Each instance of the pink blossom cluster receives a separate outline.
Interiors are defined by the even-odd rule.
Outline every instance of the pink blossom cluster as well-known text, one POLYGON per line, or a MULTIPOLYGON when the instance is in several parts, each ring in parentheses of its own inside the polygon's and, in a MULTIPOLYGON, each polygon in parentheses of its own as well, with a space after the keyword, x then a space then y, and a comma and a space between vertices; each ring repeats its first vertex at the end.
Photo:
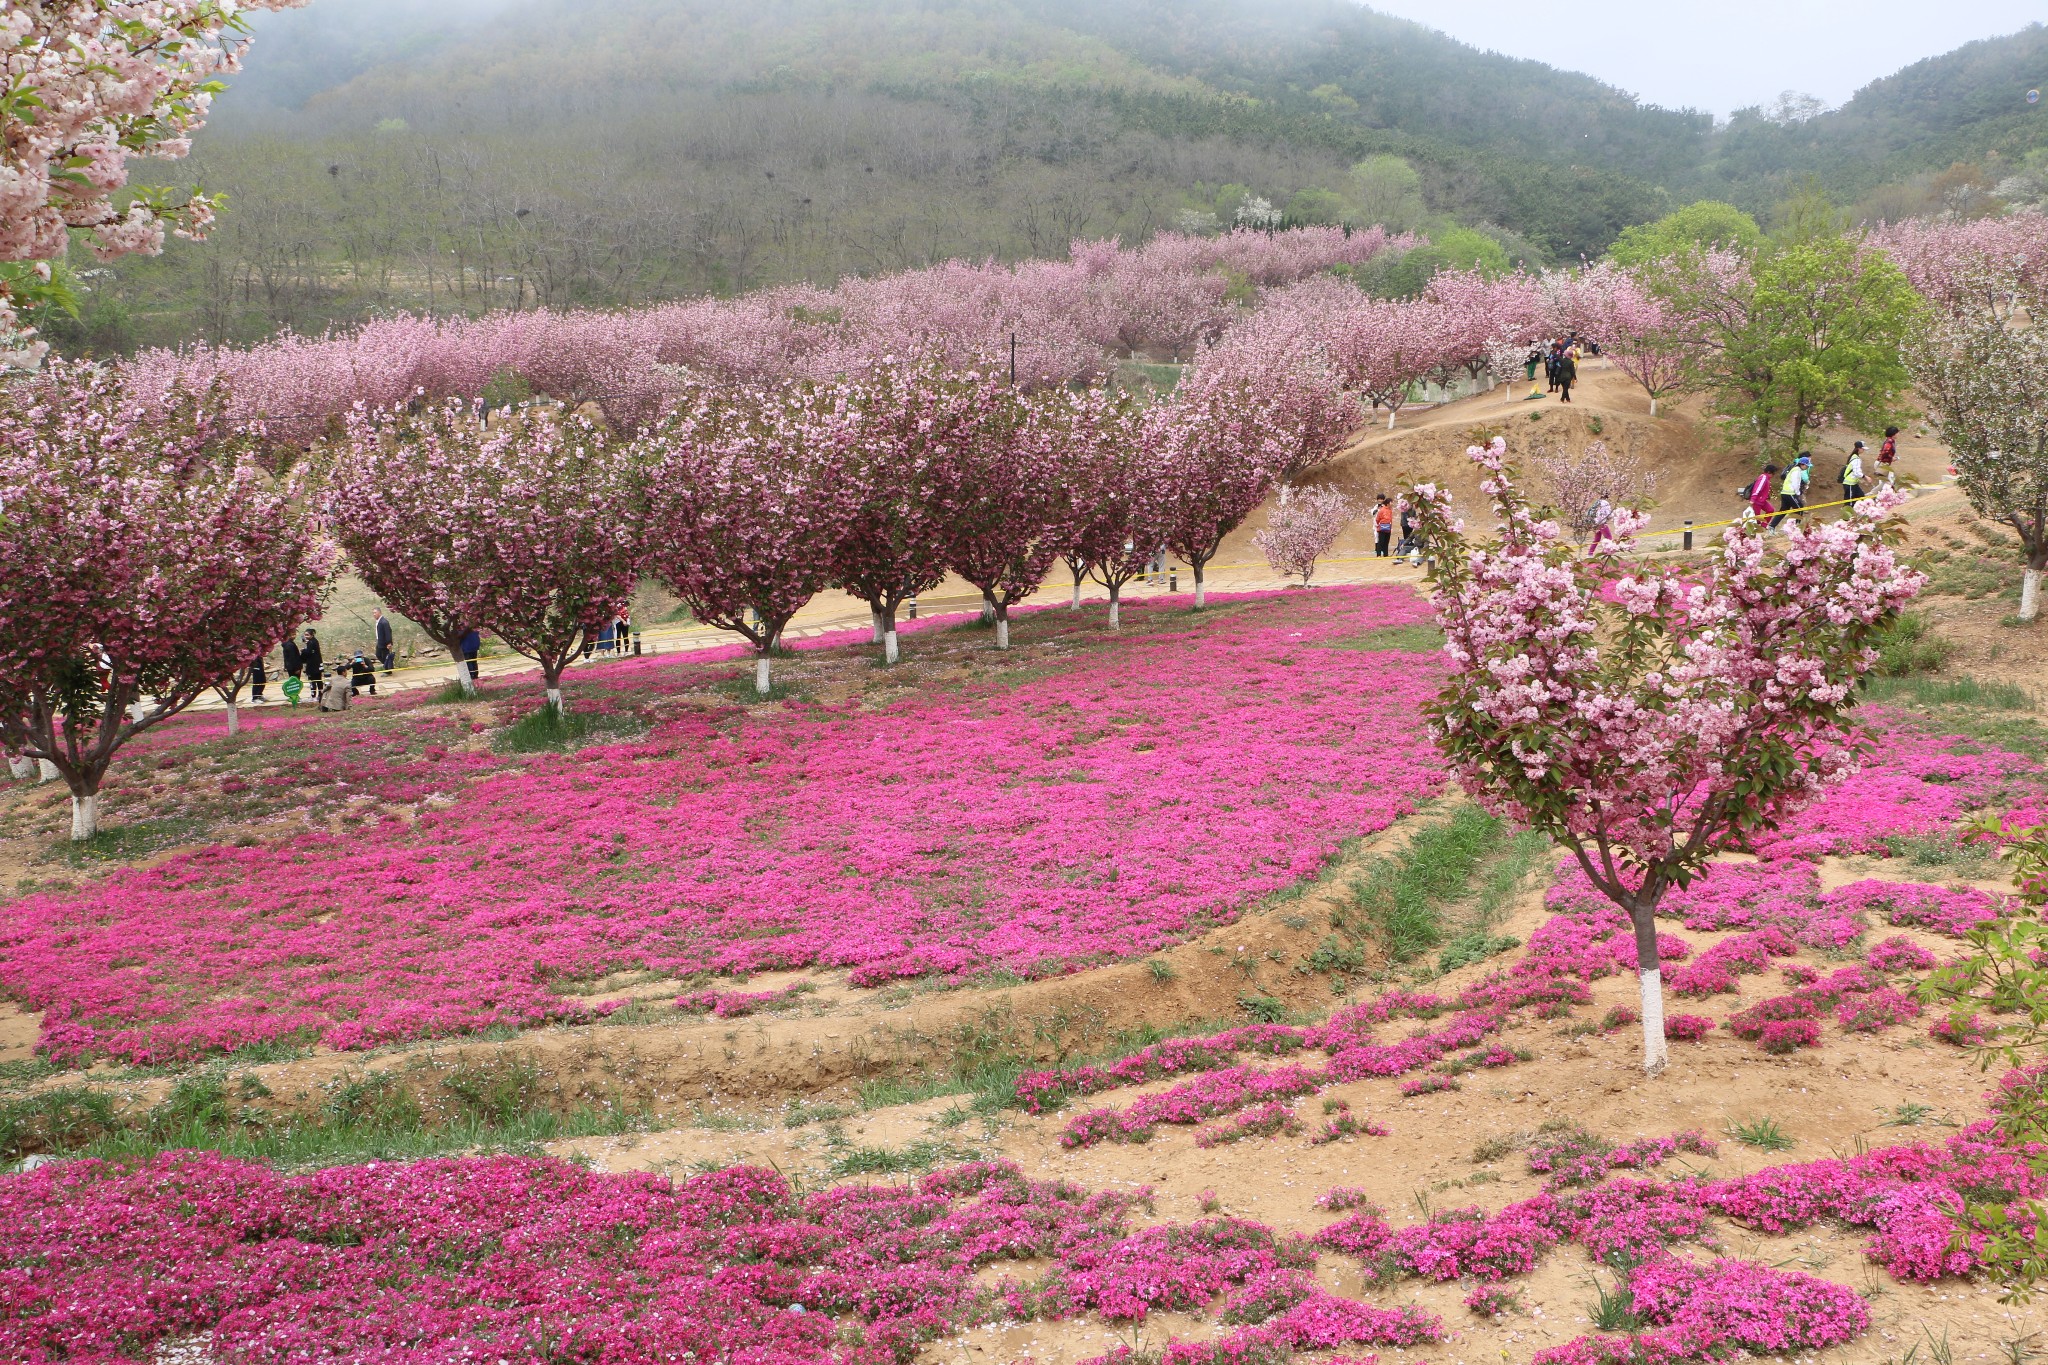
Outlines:
MULTIPOLYGON (((646 739, 507 763, 498 775, 447 781, 455 804, 342 837, 304 836, 287 849, 215 847, 66 893, 44 892, 0 905, 0 989, 44 1016, 42 1046, 50 1055, 159 1061, 299 1036, 342 1047, 590 1016, 612 1005, 565 989, 624 970, 675 974, 843 967, 859 985, 1005 969, 1034 977, 1149 951, 1231 918, 1262 894, 1313 875, 1343 839, 1390 824, 1444 780, 1427 753, 1351 746, 1356 733, 1405 734, 1438 672, 1426 658, 1316 647, 1366 627, 1415 621, 1421 609, 1405 592, 1343 589, 1309 598, 1257 599, 1226 623, 1140 606, 1118 651, 1079 651, 1055 674, 916 695, 886 705, 795 703, 763 713, 712 703, 666 708, 646 739), (1197 659, 1205 685, 1182 686, 1197 659)), ((729 665, 649 659, 614 665, 589 689, 708 688, 729 665)))
POLYGON ((1710 1156, 1716 1152, 1715 1144, 1694 1129, 1664 1137, 1643 1139, 1615 1146, 1579 1127, 1575 1126, 1539 1135, 1528 1146, 1526 1159, 1530 1172, 1547 1175, 1546 1188, 1552 1191, 1597 1183, 1615 1169, 1650 1169, 1681 1153, 1710 1156))
POLYGON ((1285 1135, 1299 1135, 1303 1125, 1290 1104, 1273 1102, 1251 1110, 1237 1113, 1229 1122, 1198 1128, 1193 1138, 1197 1147, 1205 1149, 1256 1137, 1267 1138, 1285 1135))

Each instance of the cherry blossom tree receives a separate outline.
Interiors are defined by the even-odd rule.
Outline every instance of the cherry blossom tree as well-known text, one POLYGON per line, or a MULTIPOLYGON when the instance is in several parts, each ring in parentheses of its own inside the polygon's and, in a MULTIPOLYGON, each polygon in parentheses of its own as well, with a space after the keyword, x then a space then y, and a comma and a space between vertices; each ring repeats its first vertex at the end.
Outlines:
POLYGON ((1135 404, 1127 396, 1101 389, 1070 395, 1057 419, 1066 433, 1058 444, 1054 490, 1065 504, 1054 515, 1061 524, 1058 543, 1068 561, 1109 590, 1109 626, 1119 628, 1121 589, 1145 572, 1165 543, 1173 492, 1135 404))
POLYGON ((1009 648, 1009 607, 1038 589, 1061 549, 1063 528, 1057 479, 1061 442, 1071 436, 1077 395, 1053 388, 1027 397, 1007 388, 994 391, 962 456, 945 511, 948 568, 982 592, 998 650, 1009 648))
POLYGON ((1356 519, 1356 509, 1350 499, 1337 490, 1324 488, 1303 491, 1273 509, 1266 526, 1253 536, 1254 543, 1277 573, 1299 575, 1304 586, 1310 582, 1317 560, 1327 552, 1345 528, 1356 519))
POLYGON ((543 404, 488 418, 464 410, 449 414, 451 426, 467 426, 464 515, 483 529, 472 565, 480 577, 479 621, 515 651, 542 665, 547 705, 562 713, 561 675, 569 662, 626 608, 638 578, 646 519, 646 488, 636 447, 590 415, 543 404))
POLYGON ((1953 274, 1944 312, 1931 322, 1920 344, 1907 349, 1919 393, 1925 398, 1972 508, 1982 517, 2011 527, 2019 536, 2025 561, 2018 618, 2029 623, 2038 618, 2041 576, 2048 567, 2048 336, 2041 324, 2048 315, 2048 274, 2026 275, 2020 263, 1987 263, 1953 274))
POLYGON ((312 519, 298 478, 274 478, 255 463, 249 445, 225 418, 223 393, 175 391, 164 403, 141 404, 110 371, 58 364, 40 378, 0 389, 0 487, 8 490, 0 521, 0 746, 53 765, 71 790, 74 840, 96 834, 100 785, 116 753, 129 739, 180 711, 305 619, 316 617, 337 556, 312 519))
POLYGON ((690 395, 642 439, 650 484, 647 566, 704 622, 742 635, 755 648, 755 692, 764 697, 772 694, 771 657, 792 615, 834 580, 839 544, 858 508, 860 427, 854 392, 845 383, 778 391, 700 392, 690 395))
POLYGON ((461 401, 379 412, 360 405, 348 415, 343 433, 330 447, 323 506, 329 526, 357 574, 384 601, 418 625, 427 636, 450 652, 456 684, 466 693, 475 689, 460 643, 465 634, 483 623, 487 593, 483 540, 492 529, 476 519, 472 475, 476 418, 461 401))
POLYGON ((1412 386, 1451 357, 1459 340, 1453 319, 1442 306, 1423 300, 1384 301, 1362 298, 1342 315, 1337 333, 1329 340, 1329 354, 1345 386, 1388 412, 1388 430, 1392 429, 1412 386))
POLYGON ((904 601, 936 587, 946 574, 945 510, 962 457, 974 441, 986 409, 998 400, 989 381, 952 375, 936 364, 881 365, 857 378, 850 395, 859 434, 852 470, 857 492, 834 552, 833 579, 836 585, 868 603, 886 664, 899 659, 897 614, 904 601))
MULTIPOLYGON (((181 196, 159 189, 135 188, 119 206, 112 197, 126 185, 130 159, 183 157, 206 117, 219 75, 237 70, 248 40, 238 9, 290 9, 305 0, 29 0, 0 12, 0 261, 53 261, 65 255, 70 229, 88 230, 100 259, 160 250, 166 228, 184 237, 202 237, 214 216, 217 201, 200 191, 181 196)), ((20 362, 38 362, 46 347, 23 335, 0 284, 0 343, 20 362)))
POLYGON ((1594 440, 1578 456, 1562 450, 1538 452, 1535 462, 1551 489, 1552 502, 1567 527, 1580 532, 1592 530, 1594 509, 1603 497, 1615 505, 1643 511, 1656 486, 1658 476, 1633 457, 1611 450, 1604 441, 1594 440))
POLYGON ((1595 287, 1587 290, 1577 312, 1586 336, 1600 344, 1602 354, 1644 389, 1650 400, 1650 414, 1655 417, 1661 397, 1688 390, 1695 344, 1678 315, 1637 273, 1602 264, 1595 287))
POLYGON ((1614 539, 1581 557, 1565 529, 1531 512, 1498 437, 1488 448, 1470 448, 1500 523, 1499 541, 1467 542, 1446 492, 1427 484, 1413 488, 1423 544, 1436 563, 1435 602, 1452 674, 1430 713, 1436 738, 1467 791, 1488 810, 1548 834, 1569 849, 1589 882, 1629 915, 1634 928, 1641 990, 1645 1069, 1655 1074, 1667 1063, 1655 915, 1665 891, 1702 875, 1711 858, 1789 820, 1856 767, 1860 736, 1851 714, 1856 684, 1876 659, 1875 638, 1926 581, 1899 561, 1888 544, 1884 516, 1902 498, 1889 490, 1865 499, 1841 522, 1792 527, 1782 555, 1769 552, 1760 529, 1739 523, 1726 532, 1721 556, 1708 567, 1650 568, 1624 559, 1646 518, 1624 509, 1613 520, 1614 539))
POLYGON ((1182 382, 1173 399, 1148 413, 1147 445, 1157 453, 1158 467, 1171 499, 1165 513, 1165 545, 1190 566, 1195 586, 1195 609, 1206 607, 1205 568, 1218 552, 1224 539, 1267 499, 1292 451, 1271 422, 1264 395, 1250 377, 1198 370, 1182 382))

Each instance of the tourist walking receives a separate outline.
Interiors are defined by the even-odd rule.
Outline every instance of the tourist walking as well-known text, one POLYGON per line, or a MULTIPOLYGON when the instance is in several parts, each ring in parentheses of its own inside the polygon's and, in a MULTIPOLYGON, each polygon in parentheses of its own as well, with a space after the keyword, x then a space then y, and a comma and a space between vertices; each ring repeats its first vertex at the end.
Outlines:
POLYGON ((1774 514, 1773 491, 1774 476, 1778 474, 1780 468, 1773 463, 1767 463, 1763 470, 1749 486, 1744 496, 1752 513, 1759 518, 1770 519, 1774 514))
POLYGON ((1560 402, 1571 403, 1571 389, 1577 378, 1577 364, 1570 349, 1560 355, 1557 370, 1557 382, 1556 386, 1560 393, 1560 402))
POLYGON ((375 611, 375 658, 387 675, 395 670, 395 653, 393 629, 381 605, 375 611))
POLYGON ((1844 498, 1852 508, 1865 494, 1863 486, 1864 474, 1863 460, 1865 443, 1859 440, 1854 443, 1841 476, 1844 498))
POLYGON ((1772 520, 1771 527, 1776 530, 1792 514, 1803 508, 1808 476, 1807 457, 1803 455, 1787 468, 1780 485, 1779 513, 1772 520))
POLYGON ((256 703, 265 703, 264 691, 268 680, 264 657, 260 654, 251 661, 250 668, 251 702, 256 703))
POLYGON ((466 661, 471 680, 475 682, 480 676, 480 668, 478 662, 481 646, 481 632, 473 626, 460 637, 459 645, 461 653, 461 660, 466 661))
POLYGON ((1389 557, 1393 520, 1393 511, 1390 498, 1384 494, 1380 494, 1373 515, 1375 531, 1375 557, 1389 557))
POLYGON ((1877 472, 1884 486, 1891 487, 1895 479, 1895 463, 1897 456, 1897 437, 1900 429, 1895 426, 1890 426, 1885 429, 1884 438, 1880 446, 1877 462, 1877 472))
POLYGON ((1596 548, 1605 540, 1611 539, 1610 523, 1613 511, 1613 507, 1608 496, 1603 493, 1597 501, 1590 515, 1592 532, 1588 550, 1596 548))

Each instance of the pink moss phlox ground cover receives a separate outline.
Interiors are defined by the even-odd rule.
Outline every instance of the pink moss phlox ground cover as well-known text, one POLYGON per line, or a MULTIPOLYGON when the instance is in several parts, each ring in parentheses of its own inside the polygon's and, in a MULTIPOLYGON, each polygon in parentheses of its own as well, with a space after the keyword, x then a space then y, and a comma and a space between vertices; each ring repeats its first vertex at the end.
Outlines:
POLYGON ((674 1006, 686 1012, 707 1013, 719 1018, 740 1017, 797 1001, 809 992, 807 983, 799 983, 779 990, 766 992, 723 992, 710 990, 688 993, 677 998, 674 1006))
POLYGON ((1133 605, 1116 646, 1071 642, 1053 667, 1024 678, 926 690, 892 702, 668 707, 645 740, 540 756, 465 786, 453 806, 342 838, 308 837, 287 850, 215 848, 110 878, 77 894, 36 894, 0 907, 0 991, 45 1015, 42 1045, 54 1058, 165 1061, 276 1039, 312 1037, 344 1049, 507 1024, 584 1019, 609 1007, 560 990, 626 969, 676 975, 810 967, 851 969, 855 984, 1004 970, 1035 977, 1150 951, 1232 917, 1262 895, 1313 874, 1346 838, 1382 828, 1444 785, 1417 718, 1441 671, 1433 656, 1325 647, 1368 629, 1423 621, 1427 608, 1406 589, 1348 589, 1251 601, 1192 620, 1184 611, 1133 605), (1361 733, 1401 741, 1355 744, 1361 733))
POLYGON ((1651 1330, 1627 1337, 1590 1335, 1535 1354, 1534 1365, 1706 1365, 1737 1353, 1778 1354, 1836 1346, 1861 1334, 1869 1327, 1869 1311, 1856 1291, 1806 1274, 1739 1260, 1718 1260, 1698 1265, 1669 1255, 1638 1266, 1629 1273, 1635 1313, 1651 1330))
POLYGON ((886 1364, 921 1341, 985 1317, 990 1309, 975 1272, 998 1262, 1040 1257, 1097 1267, 1085 1278, 1036 1294, 1039 1312, 1078 1311, 1083 1303, 1138 1313, 1159 1284, 1206 1296, 1297 1253, 1262 1228, 1128 1229, 1143 1194, 1089 1194, 1069 1185, 1028 1180, 1000 1163, 953 1168, 906 1187, 841 1186, 798 1199, 775 1173, 741 1167, 676 1183, 651 1175, 601 1175, 558 1161, 494 1158, 346 1167, 295 1176, 206 1154, 171 1154, 130 1170, 83 1160, 0 1181, 0 1224, 10 1228, 0 1359, 113 1361, 151 1343, 207 1331, 222 1359, 572 1359, 595 1362, 742 1358, 760 1365, 886 1364))
POLYGON ((1997 919, 1999 898, 1973 888, 1868 879, 1847 885, 1828 895, 1827 903, 1847 911, 1865 913, 1878 923, 1921 928, 1950 937, 1961 938, 1971 930, 1997 919))

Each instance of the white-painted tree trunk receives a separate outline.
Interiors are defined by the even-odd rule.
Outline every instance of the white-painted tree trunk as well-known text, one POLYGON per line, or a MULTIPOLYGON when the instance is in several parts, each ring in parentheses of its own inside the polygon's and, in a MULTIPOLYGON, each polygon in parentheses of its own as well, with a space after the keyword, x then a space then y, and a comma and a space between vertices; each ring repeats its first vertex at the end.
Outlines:
POLYGON ((1397 415, 1397 410, 1390 409, 1387 428, 1390 431, 1394 429, 1397 415))
POLYGON ((990 622, 997 619, 996 605, 992 596, 985 593, 981 610, 981 621, 990 622))
POLYGON ((227 732, 230 736, 239 734, 240 728, 237 702, 231 699, 226 704, 227 732))
POLYGON ((474 696, 476 692, 475 680, 471 677, 467 662, 459 657, 455 661, 455 679, 465 695, 474 696))
POLYGON ((560 715, 566 714, 566 708, 561 689, 557 687, 545 687, 546 704, 560 715))
POLYGON ((81 797, 74 795, 72 799, 72 841, 88 840, 96 835, 98 828, 98 798, 95 794, 81 797))
POLYGON ((884 633, 884 651, 885 663, 892 665, 896 664, 900 659, 898 634, 893 625, 884 633))
POLYGON ((1204 608, 1206 604, 1206 584, 1203 578, 1197 576, 1195 584, 1195 600, 1194 605, 1197 610, 1204 608))
POLYGON ((1006 650, 1010 647, 1009 642, 1009 623, 1006 616, 999 616, 995 622, 996 644, 999 649, 1006 650))
POLYGON ((2023 571, 2022 587, 2018 618, 2022 621, 2030 622, 2036 619, 2039 607, 2039 595, 2041 575, 2040 570, 2029 567, 2023 571))
POLYGON ((757 657, 755 664, 755 686, 757 695, 765 697, 771 693, 771 660, 768 655, 762 654, 757 657))
POLYGON ((1661 977, 1661 969, 1639 972, 1645 1072, 1652 1075, 1660 1073, 1668 1062, 1668 1049, 1664 1026, 1661 977))
POLYGON ((8 757, 11 776, 17 781, 25 781, 37 776, 37 762, 25 756, 11 753, 8 757))
POLYGON ((39 766, 39 781, 45 783, 59 779, 61 775, 56 765, 48 759, 38 760, 39 766))
POLYGON ((878 644, 883 643, 884 635, 883 615, 880 609, 871 607, 872 637, 872 643, 878 644))
POLYGON ((1082 581, 1081 577, 1077 576, 1073 580, 1072 596, 1069 610, 1078 610, 1081 604, 1081 593, 1082 581))
POLYGON ((1120 628, 1120 606, 1119 595, 1112 590, 1109 603, 1108 622, 1111 628, 1120 628))
POLYGON ((1657 416, 1658 410, 1658 399, 1653 396, 1650 400, 1649 414, 1653 417, 1657 416))

